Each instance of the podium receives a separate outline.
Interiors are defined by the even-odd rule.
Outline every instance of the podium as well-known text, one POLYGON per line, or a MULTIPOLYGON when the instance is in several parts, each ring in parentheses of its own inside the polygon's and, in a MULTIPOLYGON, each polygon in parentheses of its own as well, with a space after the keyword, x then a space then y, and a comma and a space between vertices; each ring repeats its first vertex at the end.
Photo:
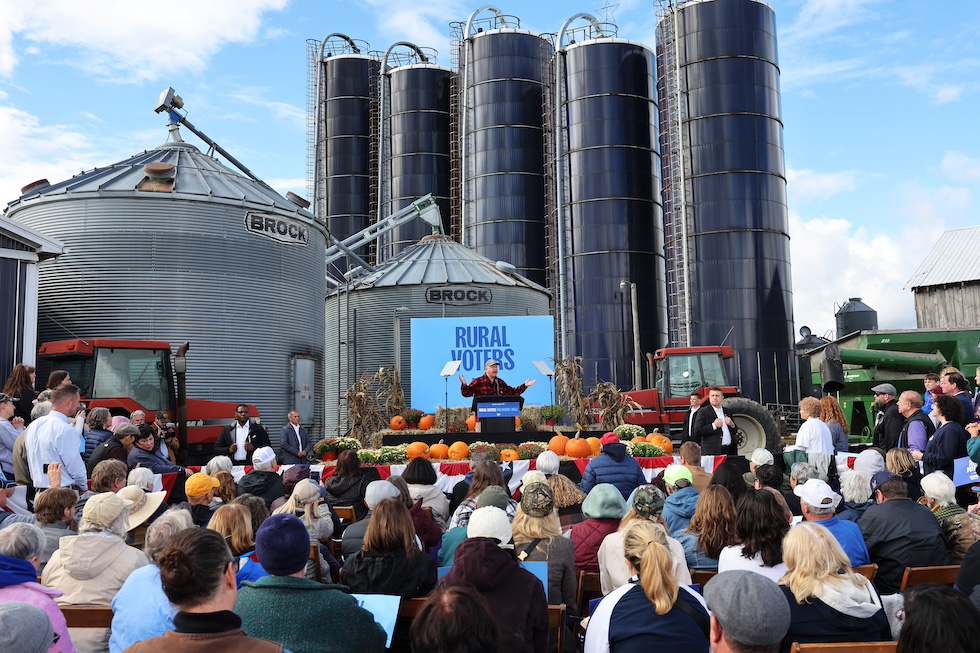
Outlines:
POLYGON ((474 398, 475 412, 481 426, 481 433, 511 433, 516 432, 514 417, 519 417, 524 401, 522 396, 481 396, 474 398))

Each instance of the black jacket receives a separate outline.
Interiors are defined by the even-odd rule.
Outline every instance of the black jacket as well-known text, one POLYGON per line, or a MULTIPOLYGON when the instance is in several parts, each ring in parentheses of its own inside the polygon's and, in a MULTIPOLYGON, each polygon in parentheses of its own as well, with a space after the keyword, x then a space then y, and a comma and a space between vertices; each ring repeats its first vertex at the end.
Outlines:
POLYGON ((428 555, 419 551, 415 561, 410 563, 404 550, 400 550, 390 553, 380 553, 372 550, 351 555, 344 563, 342 581, 353 593, 398 595, 403 598, 423 597, 434 587, 437 579, 437 571, 435 561, 428 555))
POLYGON ((113 459, 119 460, 127 464, 128 456, 125 448, 119 440, 114 437, 110 437, 94 449, 86 464, 88 476, 91 478, 93 474, 95 466, 104 460, 113 459))
MULTIPOLYGON (((236 444, 236 421, 224 428, 214 445, 214 455, 227 455, 235 461, 234 454, 229 452, 231 445, 236 444)), ((264 428, 257 422, 250 420, 249 425, 249 433, 246 440, 256 448, 271 446, 268 434, 264 428)), ((252 460, 253 451, 246 452, 246 456, 245 465, 252 465, 252 460)))
POLYGON ((257 471, 253 471, 245 475, 239 483, 238 488, 238 496, 248 493, 261 497, 270 509, 273 502, 284 495, 284 490, 281 477, 277 472, 257 471))
POLYGON ((879 447, 886 451, 896 447, 899 437, 905 424, 905 420, 899 412, 897 401, 892 400, 882 409, 883 413, 883 417, 880 421, 876 420, 876 425, 873 432, 873 442, 874 446, 879 447))
POLYGON ((682 427, 681 443, 689 441, 697 441, 690 429, 691 423, 693 418, 700 409, 699 407, 698 411, 690 410, 690 409, 686 411, 682 427))
POLYGON ((499 627, 498 653, 543 653, 547 650, 548 634, 547 600, 541 581, 528 571, 520 567, 509 552, 498 547, 496 540, 480 537, 465 539, 456 549, 452 569, 440 579, 438 585, 444 587, 466 584, 471 585, 484 596, 499 627))
POLYGON ((351 506, 358 520, 363 520, 368 511, 364 503, 365 492, 368 481, 363 475, 341 477, 333 476, 323 483, 324 487, 333 506, 351 506))
POLYGON ((871 562, 880 565, 874 582, 882 595, 898 593, 905 567, 935 566, 949 564, 949 557, 940 523, 929 509, 909 499, 895 499, 868 507, 858 523, 868 548, 871 562))
POLYGON ((908 431, 911 423, 915 421, 920 422, 924 425, 927 441, 934 434, 936 427, 931 418, 920 409, 906 419, 901 431, 898 442, 896 446, 909 449, 908 431))
MULTIPOLYGON (((710 403, 706 403, 697 412, 694 419, 694 440, 701 445, 703 455, 722 455, 723 428, 715 429, 713 422, 717 417, 714 407, 710 403)), ((729 427, 732 438, 733 446, 736 440, 736 431, 735 427, 729 427)), ((733 417, 729 409, 723 406, 722 409, 725 416, 731 418, 733 417)))

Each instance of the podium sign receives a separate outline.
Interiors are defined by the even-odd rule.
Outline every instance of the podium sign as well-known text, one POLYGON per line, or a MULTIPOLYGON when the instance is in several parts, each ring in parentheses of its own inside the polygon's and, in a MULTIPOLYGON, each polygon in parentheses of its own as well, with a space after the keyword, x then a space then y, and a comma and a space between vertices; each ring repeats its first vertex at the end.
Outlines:
POLYGON ((509 433, 516 432, 515 417, 519 417, 524 401, 522 396, 511 397, 499 396, 482 396, 474 398, 475 412, 480 422, 480 429, 482 433, 509 433))
POLYGON ((520 402, 516 400, 502 400, 504 401, 478 402, 477 407, 477 417, 482 420, 488 418, 504 417, 511 418, 520 417, 520 402))

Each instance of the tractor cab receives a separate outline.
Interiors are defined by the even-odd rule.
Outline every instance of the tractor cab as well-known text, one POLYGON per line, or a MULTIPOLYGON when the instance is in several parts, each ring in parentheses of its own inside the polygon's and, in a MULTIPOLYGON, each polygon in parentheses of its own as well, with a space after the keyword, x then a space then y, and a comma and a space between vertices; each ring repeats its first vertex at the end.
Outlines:
POLYGON ((691 347, 689 348, 658 349, 654 356, 655 366, 655 387, 664 401, 672 407, 676 401, 686 409, 688 405, 687 397, 696 392, 706 397, 706 389, 715 386, 721 387, 727 397, 738 394, 734 386, 729 386, 723 364, 723 359, 734 357, 734 350, 729 347, 691 347))
POLYGON ((173 408, 176 404, 169 343, 153 341, 118 341, 98 338, 89 340, 74 340, 46 343, 39 349, 41 358, 50 362, 52 369, 62 369, 68 372, 73 383, 79 386, 82 396, 93 406, 106 406, 115 414, 127 414, 139 408, 151 414, 163 409, 173 408))

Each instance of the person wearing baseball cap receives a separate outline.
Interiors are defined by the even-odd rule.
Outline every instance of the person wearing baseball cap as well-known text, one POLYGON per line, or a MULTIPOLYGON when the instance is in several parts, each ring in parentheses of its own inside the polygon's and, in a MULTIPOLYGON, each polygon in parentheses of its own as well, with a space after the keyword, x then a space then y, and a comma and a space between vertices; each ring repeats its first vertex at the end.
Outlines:
POLYGON ((279 467, 276 461, 276 455, 272 447, 266 446, 257 448, 252 453, 252 470, 241 479, 238 486, 238 495, 246 494, 246 493, 261 497, 270 509, 274 501, 284 496, 284 491, 282 478, 278 472, 279 467))
POLYGON ((872 493, 876 504, 868 507, 858 523, 869 552, 870 562, 880 565, 874 583, 882 595, 898 593, 905 567, 949 565, 949 556, 941 526, 931 511, 908 497, 907 485, 901 477, 885 469, 876 473, 871 480, 872 493))
POLYGON ((16 398, 0 392, 0 469, 10 479, 14 479, 13 456, 13 450, 17 437, 24 429, 24 419, 15 416, 16 408, 16 398))
POLYGON ((601 448, 600 455, 590 459, 583 474, 580 488, 587 496, 596 485, 605 483, 615 486, 620 492, 624 499, 628 498, 635 488, 648 482, 639 464, 633 457, 628 455, 626 446, 615 432, 608 432, 600 438, 601 448))
POLYGON ((776 583, 763 575, 748 570, 732 570, 717 574, 704 588, 704 598, 711 613, 710 622, 710 643, 714 653, 737 653, 749 646, 754 653, 775 653, 781 649, 782 641, 790 627, 791 613, 789 603, 776 583))
POLYGON ((836 515, 836 510, 842 498, 839 494, 835 493, 827 483, 820 479, 812 478, 796 486, 793 491, 800 500, 802 515, 806 521, 818 523, 828 529, 836 539, 848 557, 851 567, 856 567, 870 563, 868 551, 859 527, 856 523, 839 519, 836 515))
POLYGON ((348 525, 343 534, 341 546, 341 554, 345 558, 355 555, 362 548, 364 539, 371 516, 371 512, 377 504, 386 499, 400 497, 400 492, 394 485, 385 480, 378 480, 368 484, 365 490, 364 503, 368 511, 364 518, 352 524, 348 525))
POLYGON ((221 485, 219 481, 202 472, 197 472, 187 479, 185 486, 186 502, 181 502, 177 507, 189 510, 196 526, 206 527, 214 511, 209 507, 214 496, 214 490, 221 485))
POLYGON ((476 404, 475 397, 486 396, 518 396, 537 382, 533 379, 528 379, 522 384, 514 388, 505 383, 498 375, 500 363, 494 359, 488 359, 485 365, 485 374, 468 383, 464 375, 460 374, 458 378, 461 383, 460 392, 463 397, 474 397, 472 411, 476 413, 476 404))
POLYGON ((668 496, 662 514, 670 534, 675 536, 686 529, 693 517, 699 493, 693 486, 693 475, 689 468, 680 464, 671 464, 663 471, 663 478, 667 491, 668 496))

